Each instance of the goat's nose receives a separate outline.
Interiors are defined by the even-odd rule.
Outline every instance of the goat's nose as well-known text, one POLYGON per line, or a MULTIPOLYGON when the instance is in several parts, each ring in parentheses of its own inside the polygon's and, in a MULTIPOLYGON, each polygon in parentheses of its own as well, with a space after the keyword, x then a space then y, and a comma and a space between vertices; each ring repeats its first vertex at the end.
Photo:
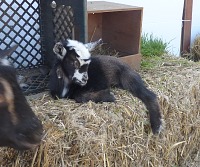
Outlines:
POLYGON ((40 143, 43 137, 43 133, 41 132, 36 132, 38 133, 34 133, 32 136, 32 140, 36 143, 40 143))
POLYGON ((30 134, 32 135, 27 136, 24 134, 19 133, 17 137, 17 141, 16 139, 15 144, 13 147, 19 150, 24 150, 33 149, 40 144, 43 137, 43 134, 41 133, 36 132, 34 133, 30 134))
POLYGON ((41 121, 36 118, 33 118, 32 121, 33 121, 31 127, 28 127, 31 129, 31 133, 28 133, 28 137, 30 134, 30 140, 32 140, 32 142, 37 143, 38 143, 42 140, 43 134, 43 127, 41 121))
POLYGON ((34 141, 39 143, 42 139, 44 134, 43 128, 44 127, 40 124, 37 128, 33 134, 33 139, 34 141))

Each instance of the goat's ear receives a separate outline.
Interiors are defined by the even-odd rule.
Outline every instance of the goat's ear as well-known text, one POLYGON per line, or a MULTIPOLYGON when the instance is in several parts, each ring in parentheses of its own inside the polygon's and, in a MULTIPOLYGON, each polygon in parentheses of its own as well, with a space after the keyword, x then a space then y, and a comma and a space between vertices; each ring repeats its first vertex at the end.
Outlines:
POLYGON ((10 56, 16 49, 18 46, 19 45, 15 45, 10 48, 6 50, 0 50, 0 58, 5 58, 6 56, 10 56))
POLYGON ((93 42, 92 42, 84 44, 85 46, 89 51, 90 52, 95 50, 99 45, 103 44, 103 40, 101 39, 98 40, 93 42))
POLYGON ((67 51, 61 42, 57 42, 54 46, 53 50, 57 57, 62 60, 67 53, 67 51))

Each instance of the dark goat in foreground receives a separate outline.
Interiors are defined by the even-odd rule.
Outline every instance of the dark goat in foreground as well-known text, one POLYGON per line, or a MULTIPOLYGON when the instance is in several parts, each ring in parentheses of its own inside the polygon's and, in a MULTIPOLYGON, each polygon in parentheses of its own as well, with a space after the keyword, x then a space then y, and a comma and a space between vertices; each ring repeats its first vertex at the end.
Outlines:
POLYGON ((14 51, 15 47, 10 49, 5 51, 0 50, 0 147, 5 146, 14 148, 20 150, 31 149, 38 145, 42 139, 43 129, 41 122, 36 116, 29 105, 17 81, 15 68, 10 65, 7 59, 3 58, 9 54, 14 51))
POLYGON ((141 78, 138 73, 137 73, 126 64, 119 59, 114 57, 108 56, 89 56, 86 45, 83 44, 76 41, 68 40, 64 43, 60 42, 56 43, 53 49, 57 57, 55 64, 51 72, 50 81, 50 91, 51 95, 55 98, 69 98, 73 99, 77 102, 87 102, 90 100, 96 102, 113 102, 116 100, 110 90, 111 87, 115 87, 120 88, 126 90, 130 92, 135 96, 139 98, 146 106, 149 112, 150 118, 151 127, 154 134, 156 134, 160 132, 162 126, 160 108, 157 100, 157 96, 153 92, 146 88, 141 78))

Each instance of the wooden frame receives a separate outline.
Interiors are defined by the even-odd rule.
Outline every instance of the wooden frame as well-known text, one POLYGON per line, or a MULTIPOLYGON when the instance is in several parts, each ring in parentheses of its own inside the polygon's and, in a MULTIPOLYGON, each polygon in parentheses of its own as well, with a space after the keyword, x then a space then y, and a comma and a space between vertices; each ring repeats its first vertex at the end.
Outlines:
POLYGON ((132 6, 102 1, 98 1, 94 2, 91 1, 87 3, 88 23, 88 42, 94 41, 102 38, 105 43, 109 44, 110 47, 116 50, 120 53, 120 58, 127 63, 137 70, 140 66, 141 57, 140 50, 140 42, 141 34, 142 20, 143 8, 141 7, 132 6))
POLYGON ((183 18, 182 25, 182 29, 181 44, 181 48, 180 50, 181 54, 188 52, 190 52, 190 48, 191 36, 191 28, 192 18, 192 14, 193 0, 185 0, 184 2, 183 13, 182 20, 183 18))

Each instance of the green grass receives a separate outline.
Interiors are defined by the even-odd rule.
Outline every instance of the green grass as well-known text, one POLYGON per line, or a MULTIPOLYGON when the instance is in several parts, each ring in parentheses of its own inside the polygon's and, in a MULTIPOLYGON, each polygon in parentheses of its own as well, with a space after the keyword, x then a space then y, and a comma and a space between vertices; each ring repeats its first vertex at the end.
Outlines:
POLYGON ((160 38, 152 36, 154 35, 152 34, 143 34, 141 38, 141 54, 146 57, 162 56, 163 54, 167 53, 167 50, 169 43, 165 42, 160 38))
POLYGON ((145 57, 145 55, 142 59, 141 64, 141 68, 144 69, 149 70, 147 69, 152 69, 156 67, 164 60, 161 59, 163 58, 158 56, 150 57, 145 57))
POLYGON ((143 57, 141 64, 141 67, 144 69, 151 69, 155 67, 163 61, 163 55, 167 54, 168 52, 167 50, 169 46, 169 42, 165 42, 160 38, 153 36, 153 34, 147 34, 144 33, 141 38, 141 53, 143 57))
POLYGON ((191 67, 193 64, 193 66, 200 65, 200 62, 196 62, 190 61, 187 59, 186 59, 179 57, 174 57, 170 55, 165 54, 164 56, 145 57, 144 55, 142 58, 141 65, 141 69, 144 70, 158 69, 158 66, 163 66, 164 63, 166 67, 169 66, 174 67, 172 66, 187 67, 191 67), (167 64, 169 65, 166 65, 167 64))

